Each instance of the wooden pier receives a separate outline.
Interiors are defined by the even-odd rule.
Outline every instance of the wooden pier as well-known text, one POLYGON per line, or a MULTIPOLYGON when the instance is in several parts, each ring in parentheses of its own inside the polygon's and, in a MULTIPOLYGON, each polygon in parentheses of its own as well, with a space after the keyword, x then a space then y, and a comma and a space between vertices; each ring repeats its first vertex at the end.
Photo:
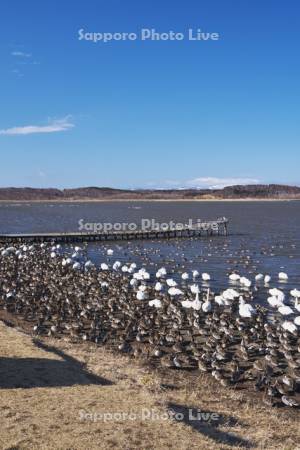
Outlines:
POLYGON ((98 233, 90 232, 60 232, 38 233, 0 234, 0 243, 33 242, 54 242, 58 243, 79 242, 117 241, 139 240, 181 238, 197 237, 219 235, 227 236, 228 231, 228 220, 225 218, 212 221, 201 222, 194 226, 183 228, 169 228, 161 230, 152 230, 118 231, 102 232, 98 233))

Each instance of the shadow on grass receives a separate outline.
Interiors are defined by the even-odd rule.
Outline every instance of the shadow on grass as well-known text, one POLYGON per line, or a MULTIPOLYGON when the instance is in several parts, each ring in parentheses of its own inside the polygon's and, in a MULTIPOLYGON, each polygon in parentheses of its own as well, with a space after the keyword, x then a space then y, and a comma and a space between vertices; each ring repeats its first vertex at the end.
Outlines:
POLYGON ((38 358, 34 357, 20 358, 14 358, 0 357, 0 389, 26 388, 47 387, 63 387, 77 385, 89 385, 93 384, 102 385, 113 385, 111 381, 88 372, 82 363, 58 349, 47 345, 35 339, 34 343, 37 347, 52 354, 52 358, 38 358), (58 357, 61 359, 53 359, 53 355, 58 357))
POLYGON ((173 417, 175 421, 186 424, 198 432, 212 439, 219 444, 225 444, 234 447, 253 448, 256 446, 250 441, 240 437, 232 433, 223 431, 219 429, 220 425, 232 427, 240 423, 237 419, 231 416, 223 415, 216 412, 206 411, 190 407, 172 403, 168 403, 169 412, 173 417))

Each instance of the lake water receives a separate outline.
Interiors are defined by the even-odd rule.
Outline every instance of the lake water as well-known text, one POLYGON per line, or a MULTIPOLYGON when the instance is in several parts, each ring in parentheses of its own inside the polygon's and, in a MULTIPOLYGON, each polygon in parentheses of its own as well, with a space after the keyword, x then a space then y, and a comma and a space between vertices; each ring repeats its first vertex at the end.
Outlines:
MULTIPOLYGON (((171 273, 179 274, 184 271, 196 269, 200 272, 209 272, 212 277, 211 283, 215 290, 228 287, 228 273, 234 270, 253 279, 256 273, 261 272, 272 276, 271 287, 279 286, 286 290, 295 287, 300 288, 300 201, 270 202, 253 202, 130 202, 72 203, 0 203, 0 233, 66 232, 79 230, 79 221, 94 223, 123 222, 140 224, 142 219, 153 219, 159 222, 168 222, 172 220, 185 224, 189 219, 198 220, 214 219, 225 216, 229 219, 229 235, 225 237, 182 239, 121 243, 89 244, 87 248, 88 256, 95 262, 133 261, 148 268, 153 274, 158 266, 166 266, 171 273), (278 283, 278 274, 281 270, 288 273, 289 279, 287 283, 278 283), (114 249, 114 256, 107 257, 106 252, 108 248, 114 249)), ((266 288, 261 287, 261 294, 266 288)))

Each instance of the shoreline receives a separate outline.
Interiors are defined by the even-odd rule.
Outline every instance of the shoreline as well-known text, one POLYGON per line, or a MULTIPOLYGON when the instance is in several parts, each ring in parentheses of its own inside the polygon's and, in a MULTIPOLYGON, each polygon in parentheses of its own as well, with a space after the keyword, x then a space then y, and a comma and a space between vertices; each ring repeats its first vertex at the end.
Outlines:
POLYGON ((271 202, 281 202, 300 201, 300 198, 235 198, 219 199, 221 198, 201 199, 196 198, 188 199, 184 198, 168 199, 139 199, 135 198, 129 199, 120 198, 104 199, 90 199, 37 199, 5 200, 4 199, 0 200, 0 204, 9 203, 97 203, 120 202, 206 202, 271 202))

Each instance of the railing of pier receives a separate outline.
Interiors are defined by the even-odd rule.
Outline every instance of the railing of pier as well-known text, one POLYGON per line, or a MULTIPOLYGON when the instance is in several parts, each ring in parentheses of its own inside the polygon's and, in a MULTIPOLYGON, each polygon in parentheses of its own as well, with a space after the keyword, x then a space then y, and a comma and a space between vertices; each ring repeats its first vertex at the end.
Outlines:
POLYGON ((0 235, 0 243, 29 241, 32 242, 84 242, 116 240, 161 239, 204 236, 223 235, 227 236, 228 230, 228 219, 222 218, 212 221, 207 221, 199 222, 195 225, 182 227, 171 227, 158 229, 127 231, 116 231, 95 233, 93 232, 68 232, 32 233, 4 234, 0 235))

